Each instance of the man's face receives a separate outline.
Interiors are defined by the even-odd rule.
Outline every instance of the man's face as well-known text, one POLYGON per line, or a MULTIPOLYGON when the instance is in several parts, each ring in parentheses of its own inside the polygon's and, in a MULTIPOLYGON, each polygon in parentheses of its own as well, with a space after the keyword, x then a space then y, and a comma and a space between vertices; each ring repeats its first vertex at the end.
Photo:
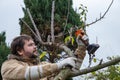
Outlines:
POLYGON ((26 40, 25 41, 25 42, 23 50, 22 49, 23 56, 30 58, 36 58, 38 55, 37 48, 33 40, 28 40, 30 41, 26 40))

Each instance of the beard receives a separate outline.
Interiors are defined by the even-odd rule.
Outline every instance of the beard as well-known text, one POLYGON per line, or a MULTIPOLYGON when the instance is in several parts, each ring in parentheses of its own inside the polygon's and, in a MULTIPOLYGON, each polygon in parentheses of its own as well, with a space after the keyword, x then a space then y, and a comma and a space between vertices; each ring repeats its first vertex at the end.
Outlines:
POLYGON ((38 56, 39 55, 35 55, 33 52, 29 58, 37 58, 38 56))
POLYGON ((26 52, 25 50, 25 56, 29 58, 33 58, 31 59, 36 58, 39 56, 37 51, 36 50, 32 52, 27 52, 29 51, 26 52))

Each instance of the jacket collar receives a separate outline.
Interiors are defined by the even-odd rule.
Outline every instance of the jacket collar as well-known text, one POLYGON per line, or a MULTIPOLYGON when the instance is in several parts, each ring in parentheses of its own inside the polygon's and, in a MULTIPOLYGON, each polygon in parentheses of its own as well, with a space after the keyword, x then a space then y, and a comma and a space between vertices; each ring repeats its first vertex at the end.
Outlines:
POLYGON ((35 64, 37 65, 40 61, 40 59, 38 58, 28 58, 16 55, 12 54, 10 54, 7 56, 8 60, 12 59, 16 59, 16 60, 25 62, 35 64))

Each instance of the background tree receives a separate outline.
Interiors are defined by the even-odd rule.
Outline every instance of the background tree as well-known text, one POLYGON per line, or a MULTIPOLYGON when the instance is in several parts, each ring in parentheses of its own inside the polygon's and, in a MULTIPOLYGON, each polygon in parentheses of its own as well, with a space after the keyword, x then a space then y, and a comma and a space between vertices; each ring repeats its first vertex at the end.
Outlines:
MULTIPOLYGON (((21 34, 27 34, 31 35, 34 39, 39 48, 40 51, 42 51, 42 56, 47 54, 48 52, 49 57, 47 57, 50 62, 55 62, 62 57, 57 54, 59 54, 63 51, 66 52, 68 57, 73 56, 78 58, 77 65, 77 69, 79 69, 86 54, 86 52, 88 45, 85 45, 89 43, 88 40, 84 41, 82 39, 80 36, 80 29, 82 28, 84 31, 84 35, 87 35, 85 31, 86 26, 89 26, 101 20, 106 14, 111 6, 113 2, 113 0, 112 1, 105 13, 102 15, 99 16, 101 17, 92 22, 88 24, 85 23, 86 19, 87 7, 84 7, 82 4, 80 7, 81 12, 78 15, 77 11, 76 13, 72 7, 72 0, 63 0, 65 1, 59 0, 24 0, 25 6, 23 9, 25 16, 21 19, 20 20, 21 30, 21 34), (53 23, 54 20, 54 23, 52 27, 51 24, 52 23, 53 23), (44 53, 43 55, 43 51, 47 51, 44 53), (55 38, 55 41, 52 39, 55 38), (54 16, 50 16, 53 15, 54 13, 54 16), (52 32, 53 29, 53 34, 52 32), (38 43, 39 41, 39 45, 38 43)), ((120 60, 119 56, 117 59, 92 67, 86 69, 74 71, 72 71, 68 68, 60 72, 58 76, 55 77, 55 80, 60 80, 58 79, 66 80, 66 78, 71 77, 72 77, 88 73, 111 65, 115 64, 120 61, 120 60), (69 71, 69 75, 68 73, 69 71)))
MULTIPOLYGON (((0 35, 0 68, 1 70, 1 66, 3 62, 7 59, 7 55, 10 53, 10 49, 9 48, 6 44, 5 42, 6 38, 6 34, 5 36, 6 33, 5 32, 1 32, 0 35)), ((2 80, 1 71, 0 73, 0 80, 2 80)))
MULTIPOLYGON (((80 28, 84 22, 82 19, 80 21, 80 14, 76 13, 73 8, 72 5, 72 0, 55 0, 55 4, 54 19, 54 35, 56 36, 55 39, 56 44, 57 42, 60 43, 64 43, 64 38, 65 40, 66 36, 69 36, 68 30, 72 27, 78 26, 78 28, 80 28)), ((25 6, 25 8, 23 8, 24 15, 25 16, 21 19, 28 23, 32 30, 35 31, 35 30, 30 20, 30 18, 27 11, 27 8, 29 8, 30 12, 35 23, 41 35, 42 40, 45 42, 47 42, 49 34, 50 36, 51 34, 51 18, 52 2, 54 0, 24 0, 25 6)), ((54 62, 54 58, 58 57, 56 55, 56 54, 61 52, 62 51, 58 49, 54 46, 50 46, 50 48, 47 44, 47 46, 42 46, 41 44, 36 44, 43 50, 47 50, 48 53, 52 53, 52 55, 50 57, 50 61, 53 62, 54 62)), ((26 34, 31 35, 34 39, 36 43, 38 43, 38 41, 29 29, 29 27, 28 29, 24 23, 20 21, 21 29, 21 34, 26 34)), ((69 45, 70 47, 75 49, 78 46, 74 45, 74 47, 71 45, 69 45)), ((85 11, 85 9, 83 13, 82 11, 82 15, 84 15, 85 11)), ((73 35, 74 37, 74 33, 72 33, 73 35)), ((82 10, 82 7, 81 8, 82 10)))
POLYGON ((0 35, 0 44, 2 45, 3 44, 7 44, 5 42, 6 38, 5 34, 7 34, 5 32, 1 32, 0 35))

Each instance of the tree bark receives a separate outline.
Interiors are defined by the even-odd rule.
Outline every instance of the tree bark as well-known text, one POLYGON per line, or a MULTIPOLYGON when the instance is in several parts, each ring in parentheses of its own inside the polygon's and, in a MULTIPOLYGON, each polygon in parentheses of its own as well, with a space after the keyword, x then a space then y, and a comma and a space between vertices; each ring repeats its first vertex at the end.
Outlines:
POLYGON ((55 1, 54 0, 52 1, 52 5, 51 18, 51 34, 52 42, 54 43, 55 38, 54 35, 54 13, 55 5, 55 1))
POLYGON ((69 69, 68 69, 61 71, 61 73, 57 76, 56 76, 54 80, 65 80, 67 79, 65 78, 78 76, 88 73, 99 70, 100 69, 113 65, 118 64, 116 63, 120 62, 120 57, 119 57, 117 58, 116 58, 110 61, 104 63, 100 65, 98 65, 91 67, 83 69, 77 71, 73 71, 69 69), (63 74, 64 73, 66 74, 63 74))

